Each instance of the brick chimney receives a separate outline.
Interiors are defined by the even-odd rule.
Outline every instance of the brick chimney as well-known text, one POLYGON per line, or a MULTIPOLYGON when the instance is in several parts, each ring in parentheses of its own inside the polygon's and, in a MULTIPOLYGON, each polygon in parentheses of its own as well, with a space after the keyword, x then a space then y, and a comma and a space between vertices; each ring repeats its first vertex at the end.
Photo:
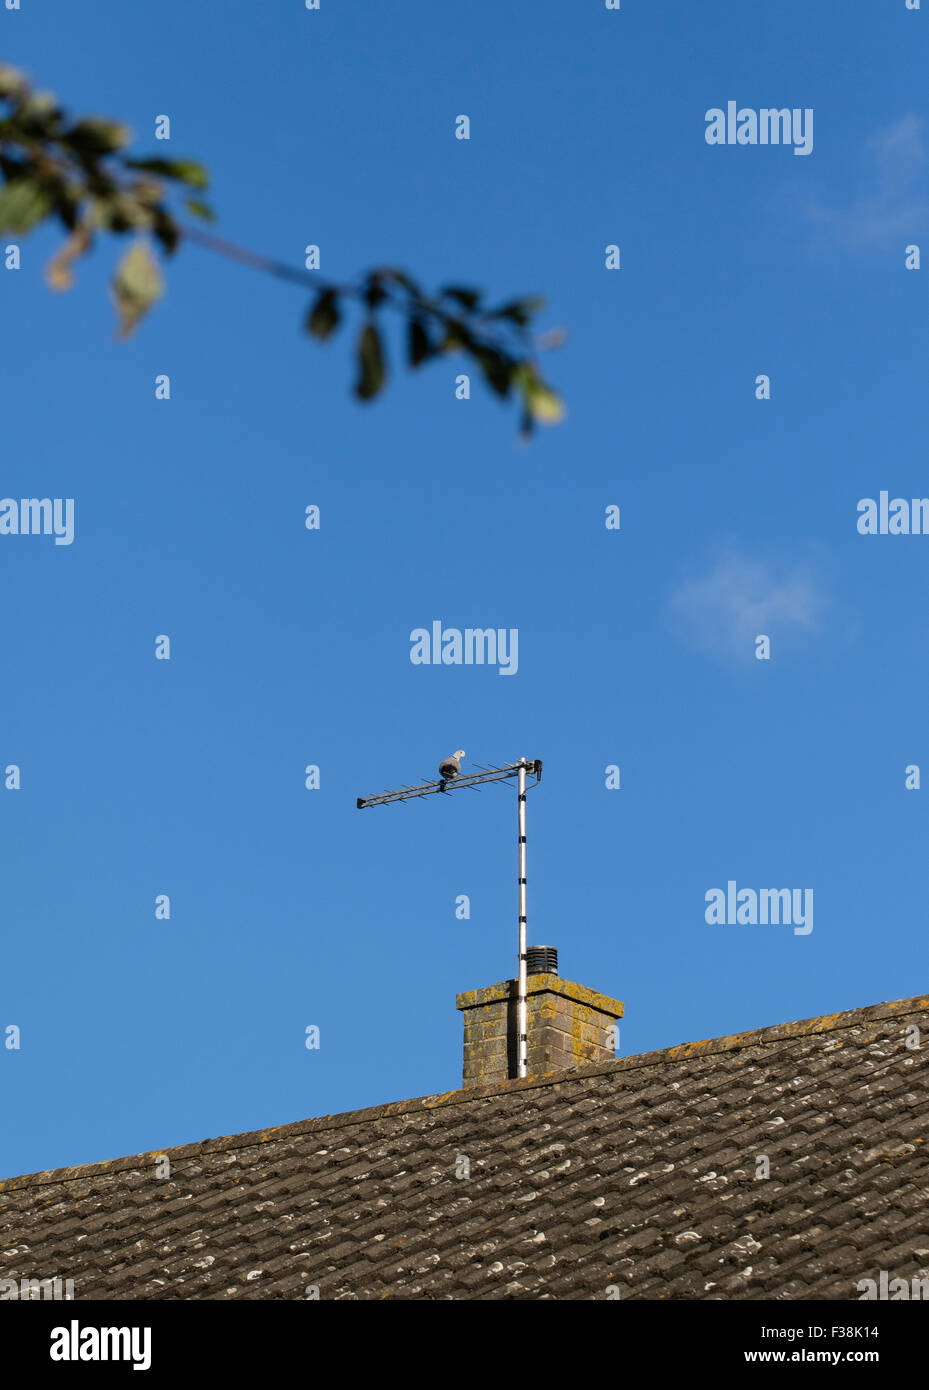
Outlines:
MULTIPOLYGON (((612 1060, 615 1051, 610 1031, 624 1012, 623 1003, 557 975, 557 952, 551 947, 529 947, 527 952, 528 1076, 532 1076, 585 1064, 612 1060)), ((516 1027, 517 1001, 517 980, 511 980, 456 995, 456 1007, 462 1011, 464 1023, 463 1087, 501 1082, 517 1075, 516 1027)))

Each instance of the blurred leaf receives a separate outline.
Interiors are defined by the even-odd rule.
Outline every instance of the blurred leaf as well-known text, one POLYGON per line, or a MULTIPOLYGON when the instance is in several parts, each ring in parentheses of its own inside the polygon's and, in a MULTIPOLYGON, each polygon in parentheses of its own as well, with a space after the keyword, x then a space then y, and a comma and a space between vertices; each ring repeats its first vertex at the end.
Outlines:
POLYGON ((0 154, 0 171, 9 183, 21 178, 34 176, 38 171, 38 167, 32 159, 14 159, 5 154, 0 154))
POLYGON ((15 98, 25 93, 28 89, 28 81, 24 74, 12 66, 1 64, 0 69, 0 99, 15 98))
POLYGON ((94 158, 113 153, 127 145, 133 136, 131 130, 127 125, 102 119, 84 119, 61 135, 62 142, 81 156, 94 158))
POLYGON ((27 232, 46 216, 52 204, 48 191, 34 179, 22 178, 0 188, 0 231, 27 232))
POLYGON ((160 181, 143 177, 135 180, 125 190, 142 205, 154 210, 162 206, 164 201, 164 188, 160 181))
POLYGON ((442 295, 453 299, 469 310, 476 308, 481 299, 481 293, 473 289, 456 286, 445 286, 439 291, 442 295))
POLYGON ((208 205, 199 200, 193 199, 183 199, 183 207, 192 215, 206 222, 211 223, 215 222, 216 218, 212 208, 208 205))
POLYGON ((420 319, 413 317, 409 320, 408 331, 408 358, 411 367, 417 367, 431 355, 432 349, 425 326, 420 319))
POLYGON ((387 294, 383 287, 379 272, 373 272, 366 279, 362 293, 365 302, 369 308, 374 309, 387 298, 387 294))
POLYGON ((86 166, 84 184, 86 191, 96 203, 101 203, 120 192, 120 186, 114 177, 98 164, 86 166))
POLYGON ((124 159, 126 167, 148 172, 183 183, 190 187, 203 190, 209 186, 209 175, 204 166, 194 161, 186 160, 169 160, 154 157, 145 159, 124 159))
POLYGON ((509 394, 516 366, 514 360, 496 349, 485 347, 479 347, 474 351, 488 384, 497 394, 505 398, 509 394))
POLYGON ((137 239, 117 267, 113 280, 114 297, 120 321, 119 337, 124 338, 129 336, 143 316, 162 295, 165 290, 159 266, 146 242, 141 239, 137 239))
POLYGON ((533 315, 540 311, 546 303, 544 297, 530 296, 508 302, 498 309, 488 313, 488 318, 505 318, 523 327, 529 323, 533 315))
POLYGON ((57 135, 60 127, 61 112, 54 94, 47 92, 39 92, 26 95, 19 103, 15 112, 15 121, 28 137, 50 139, 57 135))
POLYGON ((176 223, 163 207, 155 208, 153 215, 152 232, 167 255, 173 255, 176 250, 181 238, 181 233, 176 223))
POLYGON ((77 225, 78 214, 83 196, 83 190, 79 184, 62 180, 58 183, 54 196, 54 210, 59 219, 69 232, 74 231, 77 225))
POLYGON ((539 378, 532 363, 524 363, 515 371, 514 376, 523 393, 525 409, 534 421, 546 425, 559 423, 564 417, 565 412, 563 403, 556 393, 539 378))
POLYGON ((560 423, 564 419, 565 409, 562 400, 552 389, 540 383, 537 387, 530 391, 528 399, 529 408, 534 419, 542 424, 548 425, 560 423))
POLYGON ((327 288, 319 294, 308 317, 307 324, 308 331, 314 336, 322 340, 327 339, 337 327, 340 320, 340 315, 336 291, 327 288))
POLYGON ((364 327, 359 342, 358 354, 359 376, 355 390, 357 396, 363 400, 372 399, 380 390, 384 382, 384 368, 380 337, 377 329, 374 324, 369 322, 364 327))
POLYGON ((392 267, 381 269, 380 273, 384 279, 391 280, 398 284, 410 294, 418 297, 420 294, 420 288, 410 275, 403 271, 392 267))
POLYGON ((88 251, 92 243, 92 229, 87 221, 78 225, 46 267, 45 272, 45 279, 50 288, 59 292, 68 290, 73 287, 74 279, 73 266, 75 261, 88 251))
POLYGON ((144 202, 140 202, 131 192, 117 192, 104 199, 98 200, 99 219, 102 225, 119 234, 132 230, 151 227, 154 219, 152 208, 144 202))
POLYGON ((440 348, 442 353, 457 351, 464 347, 466 342, 466 335, 463 324, 458 320, 450 318, 445 322, 445 331, 440 348))

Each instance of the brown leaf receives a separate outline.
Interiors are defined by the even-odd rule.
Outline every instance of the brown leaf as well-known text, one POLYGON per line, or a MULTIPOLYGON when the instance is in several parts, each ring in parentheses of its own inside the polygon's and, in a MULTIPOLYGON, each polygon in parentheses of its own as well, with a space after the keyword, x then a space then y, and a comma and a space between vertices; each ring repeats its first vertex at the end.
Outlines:
POLYGON ((92 243, 92 232, 88 223, 82 221, 75 228, 56 254, 48 263, 45 269, 46 282, 52 290, 62 292, 71 289, 74 283, 73 267, 75 262, 88 251, 92 243))

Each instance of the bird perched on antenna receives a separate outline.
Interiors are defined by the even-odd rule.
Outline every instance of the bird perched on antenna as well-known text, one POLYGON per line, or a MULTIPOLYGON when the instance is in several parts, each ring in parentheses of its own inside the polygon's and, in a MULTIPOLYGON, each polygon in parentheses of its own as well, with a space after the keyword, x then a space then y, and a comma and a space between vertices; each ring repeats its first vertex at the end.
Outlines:
POLYGON ((466 755, 464 750, 457 750, 454 754, 444 759, 439 765, 439 771, 442 778, 441 790, 445 791, 449 782, 453 781, 460 774, 460 762, 466 755))

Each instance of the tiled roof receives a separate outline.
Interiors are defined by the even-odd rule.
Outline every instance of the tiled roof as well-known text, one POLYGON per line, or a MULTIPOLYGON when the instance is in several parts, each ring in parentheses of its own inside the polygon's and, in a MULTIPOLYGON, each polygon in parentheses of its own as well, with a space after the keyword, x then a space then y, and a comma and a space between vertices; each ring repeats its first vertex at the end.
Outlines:
POLYGON ((929 1276, 929 995, 533 1078, 412 1100, 168 1150, 170 1177, 157 1177, 158 1153, 6 1180, 0 1184, 0 1277, 73 1278, 75 1298, 305 1298, 312 1285, 323 1299, 602 1299, 612 1285, 623 1299, 858 1298, 858 1279, 929 1276))

